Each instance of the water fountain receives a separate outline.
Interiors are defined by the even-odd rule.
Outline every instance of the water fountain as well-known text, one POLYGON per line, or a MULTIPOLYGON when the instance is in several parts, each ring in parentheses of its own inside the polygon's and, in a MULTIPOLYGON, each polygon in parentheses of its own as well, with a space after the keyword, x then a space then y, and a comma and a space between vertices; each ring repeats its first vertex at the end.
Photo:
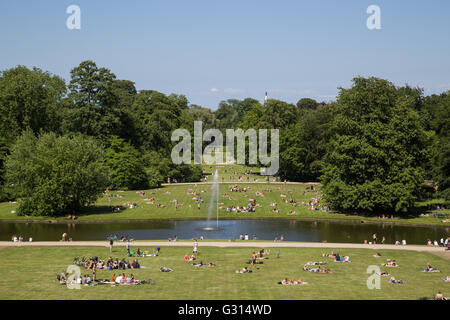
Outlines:
POLYGON ((202 228, 199 228, 199 230, 212 231, 216 231, 220 230, 219 225, 219 208, 218 204, 219 200, 219 180, 218 169, 216 169, 210 191, 211 193, 208 210, 207 222, 207 226, 202 228), (212 227, 212 222, 211 218, 214 211, 216 211, 216 225, 212 227))

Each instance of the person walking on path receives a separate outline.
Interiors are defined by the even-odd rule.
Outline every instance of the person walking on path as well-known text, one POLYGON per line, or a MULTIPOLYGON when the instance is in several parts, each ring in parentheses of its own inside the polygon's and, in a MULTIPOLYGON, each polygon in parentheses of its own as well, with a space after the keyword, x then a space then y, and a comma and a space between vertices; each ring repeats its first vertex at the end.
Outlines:
POLYGON ((126 245, 126 249, 129 256, 130 253, 130 244, 128 240, 127 239, 126 245))
POLYGON ((111 238, 109 242, 110 252, 111 253, 112 252, 113 244, 114 242, 112 238, 111 238))
POLYGON ((196 254, 198 253, 198 244, 197 240, 195 240, 193 249, 193 253, 196 254))

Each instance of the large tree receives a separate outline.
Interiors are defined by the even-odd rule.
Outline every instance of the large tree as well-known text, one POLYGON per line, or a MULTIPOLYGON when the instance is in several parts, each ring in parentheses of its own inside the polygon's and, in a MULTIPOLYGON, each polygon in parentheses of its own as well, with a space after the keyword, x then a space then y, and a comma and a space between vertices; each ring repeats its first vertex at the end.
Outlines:
POLYGON ((63 126, 65 132, 78 132, 95 137, 107 142, 110 137, 117 136, 129 140, 135 139, 135 132, 134 123, 131 117, 131 107, 133 103, 136 92, 133 82, 125 80, 116 80, 116 76, 109 69, 97 66, 95 62, 89 60, 83 62, 78 66, 71 70, 71 79, 68 86, 69 90, 68 98, 65 102, 65 107, 63 126))
POLYGON ((388 212, 402 212, 413 206, 424 179, 423 163, 428 159, 427 146, 429 141, 420 121, 418 114, 411 105, 411 100, 390 82, 376 78, 355 78, 351 89, 341 89, 335 107, 335 116, 332 126, 334 133, 328 146, 328 151, 324 159, 323 174, 321 178, 326 201, 334 210, 373 213, 388 212))
POLYGON ((111 172, 110 187, 114 189, 146 189, 149 185, 148 177, 139 153, 134 147, 122 139, 115 137, 110 140, 110 145, 106 152, 107 159, 106 163, 111 172))
POLYGON ((104 151, 94 139, 81 136, 58 136, 53 133, 44 134, 36 138, 32 131, 26 131, 18 139, 6 161, 6 178, 8 185, 12 186, 12 192, 19 199, 18 215, 56 216, 79 211, 83 207, 94 203, 107 185, 108 172, 104 165, 104 151))
POLYGON ((60 126, 59 109, 62 98, 66 91, 65 82, 57 76, 52 75, 37 68, 31 70, 24 66, 19 66, 0 73, 0 136, 6 139, 8 144, 13 143, 16 137, 20 135, 22 131, 28 128, 37 133, 40 131, 58 131, 60 126))
POLYGON ((314 110, 306 110, 299 122, 281 131, 280 142, 280 165, 279 174, 282 179, 287 179, 291 181, 317 181, 321 174, 322 160, 326 152, 326 145, 330 138, 330 124, 333 118, 333 104, 328 105, 322 105, 314 110))

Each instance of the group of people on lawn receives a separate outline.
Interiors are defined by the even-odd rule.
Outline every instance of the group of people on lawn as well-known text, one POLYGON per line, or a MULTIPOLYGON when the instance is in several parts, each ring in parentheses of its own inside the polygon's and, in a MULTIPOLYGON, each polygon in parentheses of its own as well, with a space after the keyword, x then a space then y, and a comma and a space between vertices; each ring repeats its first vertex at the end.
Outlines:
POLYGON ((134 259, 131 263, 124 259, 119 260, 118 258, 114 259, 110 257, 105 261, 96 257, 88 259, 84 257, 80 260, 77 258, 74 259, 74 264, 81 266, 88 270, 97 269, 115 270, 120 269, 120 270, 131 269, 138 269, 141 267, 137 259, 134 259))

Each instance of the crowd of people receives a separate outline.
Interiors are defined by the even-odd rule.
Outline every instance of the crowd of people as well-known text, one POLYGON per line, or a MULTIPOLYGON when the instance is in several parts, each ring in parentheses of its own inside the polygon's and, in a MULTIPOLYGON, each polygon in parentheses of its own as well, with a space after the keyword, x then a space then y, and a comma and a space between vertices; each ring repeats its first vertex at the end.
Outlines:
POLYGON ((137 259, 132 260, 132 263, 128 260, 123 259, 119 260, 118 258, 114 259, 110 257, 105 260, 100 259, 97 257, 93 257, 88 259, 84 257, 80 258, 76 257, 73 262, 73 264, 84 267, 84 268, 89 270, 98 269, 114 270, 121 269, 119 270, 132 269, 137 269, 141 268, 141 267, 137 259))
POLYGON ((56 276, 57 280, 62 285, 66 285, 70 284, 75 285, 82 285, 86 286, 93 285, 91 286, 110 284, 114 286, 121 285, 130 285, 151 284, 151 280, 141 280, 135 279, 133 273, 126 277, 125 273, 117 276, 113 274, 110 279, 99 279, 91 278, 90 275, 86 274, 82 276, 81 275, 70 278, 69 274, 64 272, 56 276))

